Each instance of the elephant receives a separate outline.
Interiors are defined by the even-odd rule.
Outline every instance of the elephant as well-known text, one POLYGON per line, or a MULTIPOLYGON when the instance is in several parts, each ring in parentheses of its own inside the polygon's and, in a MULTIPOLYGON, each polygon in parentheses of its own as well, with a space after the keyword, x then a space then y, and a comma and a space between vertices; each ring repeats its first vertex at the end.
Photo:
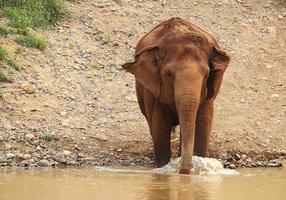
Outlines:
POLYGON ((180 126, 180 149, 181 161, 179 171, 180 174, 190 174, 191 164, 193 154, 204 157, 208 155, 208 147, 212 124, 214 108, 214 101, 219 91, 224 73, 228 66, 231 58, 220 48, 216 40, 209 34, 186 20, 176 17, 163 21, 140 39, 135 49, 135 61, 123 64, 121 67, 135 76, 136 93, 140 109, 148 123, 154 147, 155 161, 156 167, 160 167, 166 164, 170 161, 171 153, 170 141, 173 127, 180 126))

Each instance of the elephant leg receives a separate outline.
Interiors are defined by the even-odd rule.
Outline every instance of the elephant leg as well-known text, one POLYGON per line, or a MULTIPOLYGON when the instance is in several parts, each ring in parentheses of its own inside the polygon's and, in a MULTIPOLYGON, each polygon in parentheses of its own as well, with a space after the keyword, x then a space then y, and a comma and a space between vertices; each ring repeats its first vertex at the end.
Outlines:
POLYGON ((153 110, 152 116, 151 131, 152 138, 154 146, 155 155, 156 163, 156 167, 161 167, 168 163, 170 161, 171 153, 170 141, 172 126, 172 121, 169 113, 167 108, 162 105, 158 100, 155 100, 153 110))
POLYGON ((208 148, 209 138, 211 133, 213 114, 213 109, 214 103, 212 99, 206 101, 200 105, 199 109, 198 109, 196 125, 195 144, 194 149, 195 155, 203 157, 206 157, 208 152, 208 148))

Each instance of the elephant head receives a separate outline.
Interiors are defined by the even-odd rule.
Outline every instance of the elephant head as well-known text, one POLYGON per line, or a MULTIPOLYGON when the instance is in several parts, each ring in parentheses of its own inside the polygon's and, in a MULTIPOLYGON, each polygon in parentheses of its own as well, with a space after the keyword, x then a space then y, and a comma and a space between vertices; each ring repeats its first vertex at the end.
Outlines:
POLYGON ((203 31, 191 25, 185 23, 169 28, 166 32, 166 24, 160 25, 156 27, 148 34, 140 40, 137 46, 134 62, 124 64, 122 67, 135 76, 136 80, 151 92, 155 98, 159 99, 162 104, 170 106, 174 105, 179 118, 181 133, 181 157, 182 157, 180 169, 180 173, 189 173, 194 146, 194 142, 196 121, 197 114, 200 104, 204 101, 210 100, 211 101, 215 99, 219 91, 224 73, 229 63, 230 59, 225 52, 221 50, 213 38, 203 31))

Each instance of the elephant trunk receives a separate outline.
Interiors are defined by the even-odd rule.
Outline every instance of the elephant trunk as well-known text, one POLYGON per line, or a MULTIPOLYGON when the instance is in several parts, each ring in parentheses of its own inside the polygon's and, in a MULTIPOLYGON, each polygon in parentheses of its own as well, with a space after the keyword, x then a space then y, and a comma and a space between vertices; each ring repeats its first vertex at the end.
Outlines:
POLYGON ((201 82, 197 84, 192 84, 192 86, 180 87, 180 88, 176 95, 176 104, 180 122, 181 142, 181 162, 180 169, 179 173, 184 174, 189 174, 191 166, 192 158, 194 148, 195 132, 196 120, 198 108, 200 103, 201 89, 201 82))

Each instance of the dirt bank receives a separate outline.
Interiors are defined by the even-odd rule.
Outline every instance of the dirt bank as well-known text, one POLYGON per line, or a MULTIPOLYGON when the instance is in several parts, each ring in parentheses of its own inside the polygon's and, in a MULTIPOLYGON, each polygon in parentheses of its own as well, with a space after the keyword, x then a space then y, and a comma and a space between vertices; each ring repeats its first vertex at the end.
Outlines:
MULTIPOLYGON (((286 6, 284 1, 251 1, 231 0, 199 1, 179 0, 168 1, 164 7, 159 1, 125 1, 121 7, 112 1, 86 1, 65 2, 71 15, 68 20, 60 23, 53 29, 39 32, 49 40, 48 47, 43 51, 23 48, 16 44, 12 38, 1 39, 4 45, 22 66, 22 71, 14 75, 15 83, 8 84, 0 83, 0 87, 4 94, 3 103, 0 99, 0 166, 12 166, 83 165, 89 164, 104 165, 128 165, 149 166, 153 164, 151 139, 145 120, 139 111, 135 94, 133 77, 122 70, 120 64, 132 59, 135 45, 139 38, 162 20, 177 16, 191 21, 215 36, 231 57, 231 64, 226 73, 220 94, 217 99, 213 132, 210 145, 211 156, 222 159, 226 166, 279 166, 280 162, 272 159, 285 159, 286 149, 286 30, 286 6), (22 89, 25 83, 33 84, 36 88, 35 92, 28 94, 22 89), (21 49, 21 55, 15 54, 17 48, 21 49)), ((177 135, 173 135, 173 145, 176 154, 177 135)))

